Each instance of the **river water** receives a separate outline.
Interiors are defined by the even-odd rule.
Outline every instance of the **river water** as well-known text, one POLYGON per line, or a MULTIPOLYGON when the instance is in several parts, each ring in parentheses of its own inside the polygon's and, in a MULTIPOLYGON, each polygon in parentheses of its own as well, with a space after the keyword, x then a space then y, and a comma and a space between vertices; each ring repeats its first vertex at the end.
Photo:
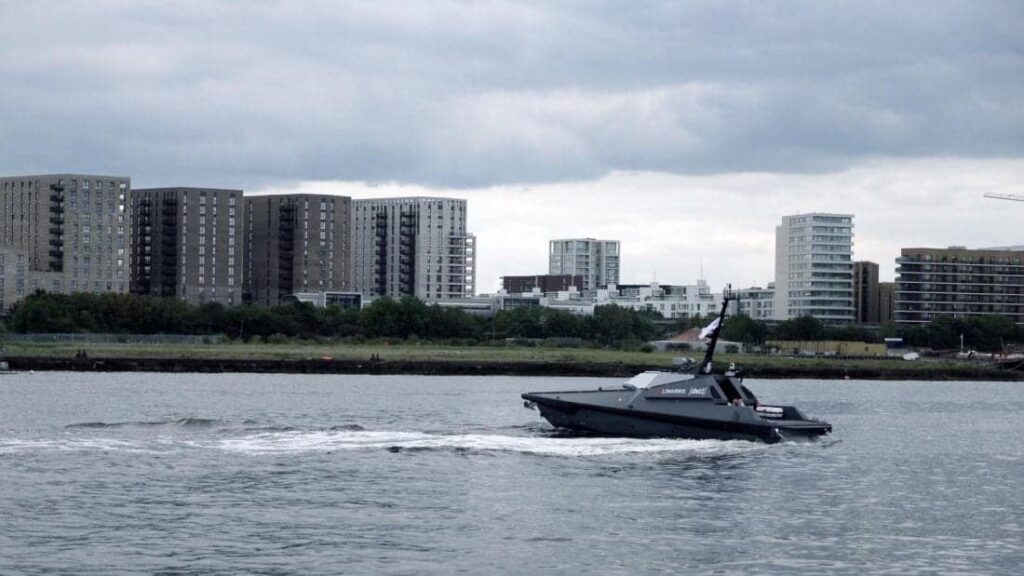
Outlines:
POLYGON ((834 425, 835 433, 823 442, 768 445, 744 442, 595 438, 557 434, 521 404, 520 392, 615 385, 615 380, 566 378, 38 373, 0 376, 0 574, 654 574, 1012 574, 1024 564, 1024 385, 1011 383, 919 382, 746 381, 766 403, 793 403, 834 425))

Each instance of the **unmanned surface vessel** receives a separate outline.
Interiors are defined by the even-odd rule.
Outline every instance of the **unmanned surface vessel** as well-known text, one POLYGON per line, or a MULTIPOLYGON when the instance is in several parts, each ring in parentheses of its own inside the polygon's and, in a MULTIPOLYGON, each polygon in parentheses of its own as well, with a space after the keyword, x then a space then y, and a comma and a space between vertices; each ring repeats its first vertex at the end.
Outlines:
POLYGON ((556 427, 605 435, 644 437, 673 437, 695 439, 745 440, 775 442, 790 439, 808 439, 831 433, 833 427, 825 422, 808 418, 794 406, 771 406, 762 404, 742 382, 742 377, 731 372, 724 375, 711 373, 713 355, 730 297, 725 297, 719 317, 701 333, 711 338, 705 358, 694 373, 668 372, 644 372, 627 381, 619 388, 585 391, 533 392, 521 394, 527 406, 538 408, 542 416, 556 427))

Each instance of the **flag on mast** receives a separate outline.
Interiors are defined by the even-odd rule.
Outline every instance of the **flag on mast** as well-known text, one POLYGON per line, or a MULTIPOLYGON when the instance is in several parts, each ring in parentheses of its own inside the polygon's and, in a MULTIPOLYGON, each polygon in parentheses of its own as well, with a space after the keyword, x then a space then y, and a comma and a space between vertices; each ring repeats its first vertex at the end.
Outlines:
POLYGON ((699 335, 699 339, 703 339, 709 336, 718 328, 720 321, 720 317, 716 317, 712 322, 702 329, 699 335))

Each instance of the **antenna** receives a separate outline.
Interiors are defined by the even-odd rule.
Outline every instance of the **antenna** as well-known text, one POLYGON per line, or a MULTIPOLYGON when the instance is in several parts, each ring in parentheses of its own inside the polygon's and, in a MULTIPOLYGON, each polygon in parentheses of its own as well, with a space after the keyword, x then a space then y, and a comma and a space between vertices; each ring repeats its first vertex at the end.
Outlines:
POLYGON ((1024 196, 1020 196, 1012 194, 992 193, 985 193, 983 197, 989 198, 1024 202, 1024 196))

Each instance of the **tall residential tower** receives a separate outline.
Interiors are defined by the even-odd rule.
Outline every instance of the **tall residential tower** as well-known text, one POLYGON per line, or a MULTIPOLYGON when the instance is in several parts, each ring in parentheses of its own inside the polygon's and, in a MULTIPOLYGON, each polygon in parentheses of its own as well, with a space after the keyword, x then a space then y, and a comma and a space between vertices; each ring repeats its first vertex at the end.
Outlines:
POLYGON ((278 305, 286 297, 297 292, 348 291, 350 286, 351 199, 343 196, 304 194, 279 195, 247 197, 245 201, 247 218, 246 233, 245 297, 250 302, 266 305, 278 305))
POLYGON ((128 177, 73 174, 52 174, 0 178, 0 263, 3 305, 8 306, 36 290, 67 294, 80 291, 125 293, 129 286, 127 254, 130 218, 126 211, 126 201, 131 188, 128 177), (16 275, 8 278, 8 270, 16 275))
POLYGON ((425 300, 442 300, 472 296, 475 292, 475 236, 467 232, 467 204, 465 200, 429 197, 352 200, 352 287, 366 296, 413 296, 425 300))
POLYGON ((242 299, 243 190, 178 187, 134 190, 131 199, 131 211, 134 221, 131 237, 132 292, 136 294, 180 298, 192 304, 216 302, 226 305, 240 304, 242 299))
POLYGON ((773 311, 777 320, 786 320, 808 315, 828 323, 846 323, 855 321, 854 277, 852 257, 853 235, 852 214, 809 213, 783 217, 781 225, 776 228, 776 285, 773 311))

